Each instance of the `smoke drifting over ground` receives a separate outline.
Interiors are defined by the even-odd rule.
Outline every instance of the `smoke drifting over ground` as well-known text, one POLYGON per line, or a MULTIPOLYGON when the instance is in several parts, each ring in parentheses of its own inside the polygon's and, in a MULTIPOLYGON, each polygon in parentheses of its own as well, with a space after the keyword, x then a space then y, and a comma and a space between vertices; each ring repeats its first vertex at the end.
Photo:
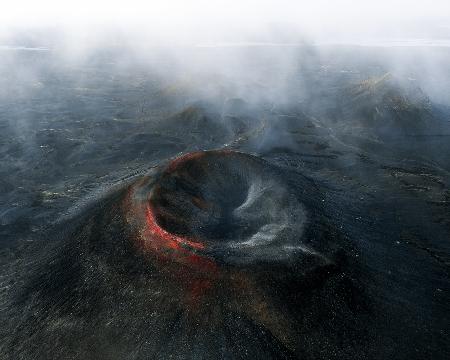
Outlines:
POLYGON ((64 8, 58 2, 44 1, 37 4, 16 2, 3 13, 0 47, 0 353, 1 359, 404 359, 448 359, 450 265, 450 56, 447 2, 335 2, 315 1, 315 5, 288 1, 232 3, 172 1, 149 5, 139 1, 90 3, 64 8))

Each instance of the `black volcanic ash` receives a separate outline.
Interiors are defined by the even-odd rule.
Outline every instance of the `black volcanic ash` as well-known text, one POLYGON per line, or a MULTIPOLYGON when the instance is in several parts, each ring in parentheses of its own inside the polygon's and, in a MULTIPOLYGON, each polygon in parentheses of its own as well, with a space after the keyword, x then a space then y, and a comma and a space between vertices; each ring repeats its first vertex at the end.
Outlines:
POLYGON ((229 151, 208 151, 188 154, 152 171, 146 176, 99 201, 70 222, 56 229, 52 248, 40 249, 30 256, 36 260, 24 268, 23 276, 16 280, 23 285, 13 291, 8 307, 11 332, 1 347, 5 358, 45 358, 49 354, 60 359, 74 358, 125 358, 132 354, 139 358, 165 358, 169 356, 187 358, 239 358, 242 352, 257 358, 282 359, 301 357, 305 351, 305 334, 301 325, 305 321, 321 325, 321 317, 334 311, 333 327, 345 326, 347 333, 357 331, 343 322, 355 310, 341 304, 346 301, 341 291, 359 294, 358 286, 344 274, 344 264, 333 250, 343 245, 342 238, 321 213, 319 195, 311 182, 298 180, 296 185, 288 181, 288 173, 255 156, 229 151))

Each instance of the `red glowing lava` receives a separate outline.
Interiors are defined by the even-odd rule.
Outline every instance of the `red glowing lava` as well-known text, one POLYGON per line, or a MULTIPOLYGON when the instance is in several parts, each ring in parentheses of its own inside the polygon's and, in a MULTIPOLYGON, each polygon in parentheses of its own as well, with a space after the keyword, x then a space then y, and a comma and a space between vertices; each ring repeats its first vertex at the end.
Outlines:
POLYGON ((185 237, 179 236, 171 233, 162 228, 157 222, 154 213, 153 207, 148 204, 146 208, 146 220, 145 229, 143 232, 143 246, 145 251, 153 254, 159 259, 178 263, 181 265, 187 266, 193 270, 201 272, 204 276, 215 272, 217 267, 214 261, 210 258, 199 253, 206 248, 204 244, 200 242, 191 240, 185 237))
MULTIPOLYGON (((190 268, 187 272, 196 274, 196 277, 202 277, 209 278, 216 275, 218 267, 214 260, 209 256, 206 255, 207 246, 200 240, 178 235, 171 232, 161 226, 158 222, 156 214, 159 210, 151 200, 151 187, 147 188, 147 182, 154 180, 150 177, 143 180, 135 184, 130 188, 130 192, 125 203, 129 221, 138 228, 136 243, 138 249, 156 261, 158 265, 172 269, 174 265, 177 273, 184 268, 190 268)), ((164 170, 165 173, 175 172, 179 165, 186 161, 199 158, 203 156, 203 152, 199 152, 185 155, 175 159, 168 164, 164 170)))
POLYGON ((168 247, 175 250, 179 250, 188 248, 199 249, 205 249, 205 245, 199 242, 192 241, 185 237, 183 237, 172 234, 160 227, 155 218, 154 209, 152 205, 148 205, 146 215, 148 227, 152 237, 163 247, 168 247))

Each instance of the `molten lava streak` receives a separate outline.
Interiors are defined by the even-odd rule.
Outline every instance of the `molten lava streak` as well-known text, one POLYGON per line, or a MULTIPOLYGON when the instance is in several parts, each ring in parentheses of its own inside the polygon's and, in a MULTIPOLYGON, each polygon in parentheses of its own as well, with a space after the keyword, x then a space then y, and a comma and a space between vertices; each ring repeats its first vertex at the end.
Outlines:
MULTIPOLYGON (((173 273, 178 273, 178 278, 183 272, 182 268, 188 268, 191 274, 193 270, 197 277, 206 278, 216 277, 218 268, 216 263, 213 258, 204 255, 199 252, 206 250, 206 245, 198 239, 192 239, 187 236, 178 235, 165 229, 158 223, 155 206, 152 202, 151 198, 152 190, 155 185, 153 181, 154 179, 150 176, 139 182, 131 187, 125 202, 125 206, 128 221, 136 226, 138 230, 138 235, 136 241, 138 248, 151 258, 153 258, 159 266, 168 269, 173 273)), ((174 160, 169 163, 164 172, 165 175, 176 170, 177 166, 187 160, 201 157, 202 152, 184 155, 174 160)), ((207 287, 210 285, 200 284, 196 283, 194 287, 207 287)), ((193 289, 194 293, 199 289, 193 289)))
POLYGON ((205 246, 203 243, 190 240, 187 238, 172 234, 165 230, 157 223, 152 205, 148 205, 146 213, 148 237, 147 241, 150 248, 161 253, 168 253, 172 252, 172 256, 176 256, 177 260, 181 261, 185 260, 188 264, 201 269, 212 269, 215 267, 213 261, 202 257, 196 254, 194 250, 204 250, 205 246))

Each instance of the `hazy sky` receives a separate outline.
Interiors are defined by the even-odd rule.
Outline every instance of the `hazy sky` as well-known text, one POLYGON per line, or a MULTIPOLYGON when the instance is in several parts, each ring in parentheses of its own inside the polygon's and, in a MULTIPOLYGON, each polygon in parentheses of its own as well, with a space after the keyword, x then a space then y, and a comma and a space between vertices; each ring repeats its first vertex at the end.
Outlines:
POLYGON ((78 28, 84 30, 91 29, 95 26, 113 26, 127 31, 138 30, 173 37, 195 38, 210 34, 233 34, 237 37, 277 31, 289 40, 289 33, 297 32, 312 36, 327 38, 331 37, 346 38, 365 36, 371 37, 392 38, 399 37, 450 38, 450 0, 378 0, 374 1, 358 0, 314 0, 308 1, 292 0, 154 0, 4 0, 1 7, 0 18, 0 27, 3 32, 21 28, 61 26, 70 29, 78 28))

